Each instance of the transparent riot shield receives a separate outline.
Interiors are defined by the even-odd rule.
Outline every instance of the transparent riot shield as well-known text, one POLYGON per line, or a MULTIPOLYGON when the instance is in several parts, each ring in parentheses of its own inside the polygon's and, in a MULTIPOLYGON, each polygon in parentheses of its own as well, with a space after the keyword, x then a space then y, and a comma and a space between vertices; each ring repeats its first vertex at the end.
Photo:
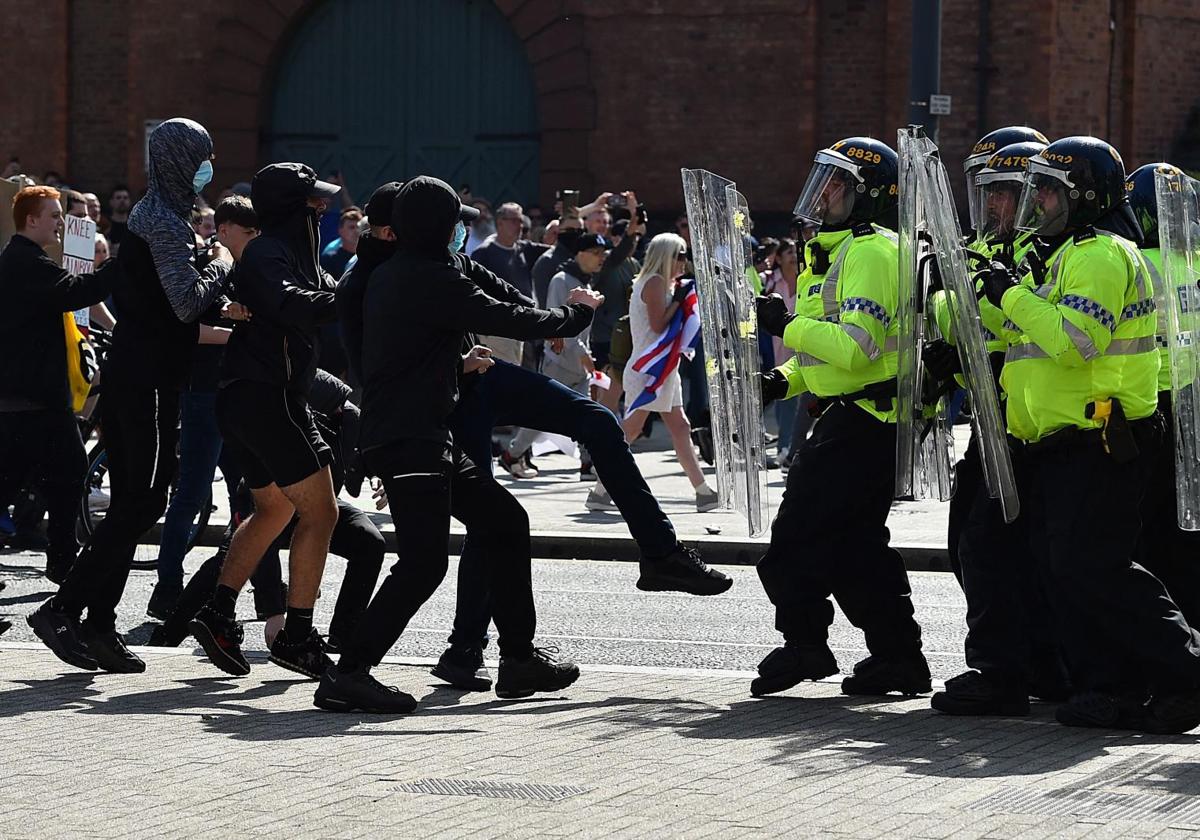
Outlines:
POLYGON ((754 291, 746 275, 750 213, 745 201, 731 181, 706 171, 685 169, 681 171, 699 299, 717 476, 717 487, 720 503, 745 514, 751 537, 763 534, 769 526, 761 395, 756 376, 760 368, 754 291))
POLYGON ((899 178, 899 267, 897 387, 897 447, 895 497, 901 499, 929 499, 948 500, 953 494, 953 434, 944 396, 927 406, 921 350, 926 339, 937 337, 934 320, 926 315, 929 269, 933 256, 928 229, 924 171, 927 139, 915 128, 898 132, 899 178))
POLYGON ((1172 406, 1174 440, 1176 501, 1179 528, 1190 531, 1200 530, 1200 398, 1197 393, 1197 371, 1200 364, 1200 335, 1197 328, 1197 308, 1200 304, 1197 283, 1200 275, 1200 183, 1182 173, 1159 170, 1155 174, 1163 289, 1154 288, 1156 303, 1166 316, 1160 320, 1171 368, 1172 406))
MULTIPOLYGON (((961 232, 946 171, 932 142, 917 128, 907 130, 912 142, 907 146, 912 165, 916 168, 921 224, 935 256, 946 293, 952 329, 967 389, 971 399, 971 416, 989 495, 999 500, 1006 521, 1013 522, 1019 514, 1019 503, 1004 419, 990 363, 973 280, 968 270, 961 232)), ((901 166, 906 161, 902 153, 901 166)))

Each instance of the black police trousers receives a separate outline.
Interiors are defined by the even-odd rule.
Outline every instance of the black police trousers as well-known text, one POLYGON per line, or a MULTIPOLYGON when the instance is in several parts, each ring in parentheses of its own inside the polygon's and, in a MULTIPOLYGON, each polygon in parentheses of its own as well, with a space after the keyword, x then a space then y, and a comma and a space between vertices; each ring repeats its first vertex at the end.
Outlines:
POLYGON ((531 580, 531 550, 528 516, 517 500, 454 446, 427 440, 407 440, 366 451, 363 456, 368 472, 383 480, 396 531, 398 561, 393 565, 349 639, 342 639, 351 662, 375 666, 401 636, 409 621, 439 586, 447 571, 450 517, 464 523, 470 535, 487 547, 484 569, 492 596, 491 606, 502 656, 524 658, 530 653, 536 622, 531 580))
POLYGON ((896 425, 880 421, 856 406, 834 402, 819 419, 810 437, 797 448, 780 506, 772 526, 770 546, 756 569, 776 612, 776 629, 792 644, 825 644, 834 612, 828 597, 832 594, 851 623, 864 632, 868 650, 877 657, 902 657, 920 653, 920 629, 914 618, 910 584, 900 554, 890 547, 886 521, 893 497, 896 441, 896 425))
MULTIPOLYGON (((1019 691, 1022 686, 1037 694, 1062 691, 1066 678, 1050 608, 1029 546, 1028 517, 1023 511, 1012 524, 1005 522, 1000 502, 989 495, 974 433, 960 467, 976 479, 969 485, 956 485, 955 499, 966 492, 964 514, 956 534, 952 526, 949 538, 961 562, 960 576, 967 602, 965 653, 967 665, 1019 691)), ((1028 503, 1028 473, 1019 452, 1012 460, 1021 505, 1028 503)))
POLYGON ((1176 500, 1176 474, 1174 452, 1174 429, 1170 391, 1159 394, 1159 410, 1166 422, 1163 444, 1153 458, 1147 490, 1140 508, 1143 526, 1136 556, 1136 561, 1160 579, 1190 625, 1200 628, 1200 532, 1184 531, 1178 527, 1176 500))
POLYGON ((114 630, 117 606, 123 594, 138 539, 156 523, 166 508, 169 488, 177 468, 179 392, 173 389, 146 387, 122 387, 106 384, 99 401, 102 437, 106 447, 112 498, 103 521, 99 523, 54 599, 56 608, 78 615, 86 608, 90 625, 99 632, 114 630))
POLYGON ((1022 502, 1028 522, 1030 544, 1057 621, 1062 648, 1072 684, 1076 690, 1120 691, 1134 682, 1152 692, 1189 690, 1200 685, 1200 636, 1188 624, 1160 581, 1132 559, 1137 548, 1140 528, 1140 506, 1161 440, 1160 418, 1132 422, 1140 454, 1127 463, 1119 463, 1104 451, 1095 435, 1073 435, 1056 444, 1026 452, 1031 487, 1022 502))

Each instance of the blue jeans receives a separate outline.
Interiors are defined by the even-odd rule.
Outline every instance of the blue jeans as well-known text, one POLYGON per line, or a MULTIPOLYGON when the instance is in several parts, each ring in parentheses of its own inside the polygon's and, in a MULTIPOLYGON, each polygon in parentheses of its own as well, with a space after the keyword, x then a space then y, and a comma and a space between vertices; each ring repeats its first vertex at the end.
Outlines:
MULTIPOLYGON (((492 428, 497 425, 522 426, 570 437, 587 448, 597 473, 645 557, 656 558, 669 554, 677 544, 676 532, 639 471, 615 416, 606 408, 546 376, 497 360, 495 365, 465 390, 450 424, 456 445, 486 474, 490 472, 492 428)), ((470 539, 469 532, 459 563, 457 608, 450 643, 461 647, 477 647, 484 643, 491 613, 486 546, 470 539)))
MULTIPOLYGON (((175 493, 168 506, 163 526, 157 567, 159 581, 165 584, 176 583, 183 585, 183 561, 188 549, 192 526, 201 507, 210 497, 213 479, 222 452, 222 441, 215 415, 215 392, 187 392, 180 394, 180 415, 181 419, 179 473, 175 493)), ((231 477, 226 473, 227 483, 231 477)))

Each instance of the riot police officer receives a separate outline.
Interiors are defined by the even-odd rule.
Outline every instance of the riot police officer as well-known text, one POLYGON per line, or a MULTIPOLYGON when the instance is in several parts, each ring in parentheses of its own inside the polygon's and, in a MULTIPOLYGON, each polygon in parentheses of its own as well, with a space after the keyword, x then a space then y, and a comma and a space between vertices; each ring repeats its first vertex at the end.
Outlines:
POLYGON ((877 140, 853 136, 819 152, 794 214, 820 228, 805 247, 811 275, 797 290, 795 314, 789 314, 780 296, 759 298, 759 325, 798 352, 792 360, 763 377, 764 398, 780 398, 809 390, 824 408, 810 438, 798 449, 772 530, 770 546, 757 567, 761 581, 776 610, 776 626, 786 642, 763 659, 750 691, 757 696, 782 691, 806 679, 819 679, 839 671, 826 639, 833 616, 831 593, 851 622, 863 631, 870 654, 841 685, 845 694, 923 693, 930 690, 930 672, 921 650, 921 630, 914 619, 909 581, 900 555, 890 547, 886 521, 893 495, 896 442, 897 248, 894 234, 876 223, 896 208, 898 166, 895 151, 877 140))
MULTIPOLYGON (((1149 484, 1141 506, 1142 532, 1136 559, 1162 581, 1190 624, 1200 624, 1200 533, 1179 529, 1176 513, 1176 484, 1172 398, 1171 364, 1167 347, 1167 322, 1165 309, 1161 308, 1157 312, 1160 365, 1157 383, 1159 411, 1165 418, 1164 442, 1153 462, 1149 484)), ((1162 296, 1172 292, 1165 287, 1162 257, 1159 247, 1158 203, 1156 198, 1155 173, 1159 171, 1180 175, 1180 170, 1170 163, 1149 163, 1134 171, 1126 181, 1126 193, 1143 238, 1142 251, 1155 288, 1162 296)))
POLYGON ((1048 138, 1039 131, 1027 126, 1006 126, 987 133, 974 144, 970 153, 964 160, 964 170, 970 217, 974 236, 973 249, 983 252, 978 246, 982 243, 985 249, 991 237, 982 229, 987 213, 986 209, 980 203, 982 197, 976 178, 988 163, 1002 148, 1017 143, 1038 143, 1044 145, 1049 143, 1048 138))
POLYGON ((1017 227, 1038 234, 1037 252, 1047 267, 1046 280, 1035 290, 1021 284, 1013 271, 995 261, 983 278, 988 300, 1003 311, 1009 346, 1001 376, 1009 433, 1023 449, 1028 488, 1022 499, 1031 550, 1061 629, 1061 642, 1075 693, 1056 713, 1065 725, 1133 728, 1154 732, 1184 732, 1200 724, 1200 636, 1186 623, 1159 580, 1132 561, 1139 533, 1138 507, 1162 433, 1157 408, 1158 361, 1152 284, 1136 245, 1107 231, 1110 221, 1126 213, 1123 161, 1113 146, 1093 137, 1069 137, 1054 142, 1029 160, 1018 210, 1017 227), (1135 691, 1130 691, 1129 674, 1140 676, 1135 691))
MULTIPOLYGON (((950 510, 949 544, 952 555, 960 560, 960 576, 967 602, 966 672, 948 680, 944 691, 933 694, 931 707, 944 713, 967 715, 1028 715, 1030 695, 1058 701, 1066 700, 1066 683, 1043 591, 1032 566, 1024 517, 1006 524, 1000 502, 990 497, 983 475, 978 441, 973 433, 963 460, 956 466, 957 482, 950 510)), ((1018 204, 1029 159, 1047 147, 1038 141, 1022 141, 999 148, 977 172, 971 206, 976 237, 971 249, 983 259, 997 258, 1014 267, 1033 285, 1033 275, 1026 272, 1026 257, 1033 246, 1033 233, 1015 228, 1018 204)), ((1004 314, 984 297, 979 302, 980 318, 993 369, 999 372, 1007 345, 1003 337, 1004 314)), ((944 292, 935 309, 942 334, 950 336, 944 292)), ((1025 472, 1019 456, 1012 462, 1020 496, 1025 472)), ((952 371, 944 370, 934 374, 943 379, 952 371)))

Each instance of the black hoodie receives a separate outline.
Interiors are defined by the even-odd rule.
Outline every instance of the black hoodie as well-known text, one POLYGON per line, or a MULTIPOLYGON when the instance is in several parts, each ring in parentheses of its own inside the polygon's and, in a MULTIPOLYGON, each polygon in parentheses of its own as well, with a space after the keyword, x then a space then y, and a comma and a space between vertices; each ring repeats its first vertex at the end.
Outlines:
POLYGON ((364 385, 360 450, 366 451, 403 440, 425 440, 443 445, 450 441, 449 419, 457 401, 461 351, 468 332, 527 340, 575 335, 590 323, 593 310, 582 303, 546 310, 501 301, 489 295, 460 270, 460 261, 450 254, 448 246, 462 207, 455 191, 440 180, 421 176, 408 182, 395 199, 392 226, 397 236, 397 252, 370 275, 363 304, 362 376, 364 385))
POLYGON ((212 141, 204 128, 191 120, 176 118, 162 123, 151 135, 149 142, 150 168, 147 194, 134 206, 117 259, 120 267, 112 289, 118 320, 103 377, 107 386, 183 389, 187 381, 199 333, 199 319, 204 312, 216 304, 231 265, 225 261, 213 261, 201 270, 197 268, 195 238, 187 218, 195 198, 192 179, 197 169, 212 153, 212 141))
POLYGON ((319 327, 336 319, 334 296, 335 282, 318 264, 318 213, 306 205, 306 191, 298 174, 295 189, 280 190, 277 178, 259 179, 266 169, 279 170, 296 164, 274 164, 256 175, 252 198, 262 234, 245 246, 235 277, 234 297, 251 311, 251 320, 236 323, 225 351, 222 369, 222 384, 244 380, 276 385, 306 396, 317 367, 320 346, 319 327))

